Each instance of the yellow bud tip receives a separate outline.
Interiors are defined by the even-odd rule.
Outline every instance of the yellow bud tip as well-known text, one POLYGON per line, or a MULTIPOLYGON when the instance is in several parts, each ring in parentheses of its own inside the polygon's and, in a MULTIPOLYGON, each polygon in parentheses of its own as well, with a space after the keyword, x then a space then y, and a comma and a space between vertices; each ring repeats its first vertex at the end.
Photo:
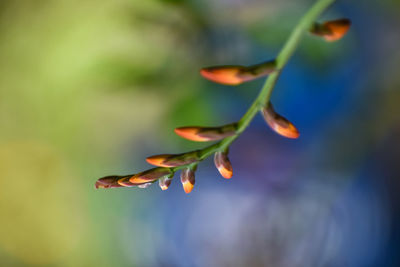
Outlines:
POLYGON ((168 189, 168 186, 164 185, 161 185, 160 188, 164 191, 168 189))
POLYGON ((176 134, 186 139, 193 141, 199 142, 203 142, 210 141, 210 139, 208 138, 197 135, 200 129, 199 127, 179 127, 181 128, 177 128, 174 130, 176 134))
POLYGON ((222 84, 229 85, 238 85, 242 83, 243 79, 239 77, 240 72, 242 67, 238 66, 222 66, 220 67, 214 67, 204 68, 200 70, 200 74, 205 78, 211 81, 222 84))
POLYGON ((288 126, 286 128, 284 127, 278 127, 275 129, 279 134, 283 136, 291 139, 295 139, 299 138, 300 134, 296 127, 291 123, 289 122, 288 126))
POLYGON ((184 190, 186 194, 189 194, 193 189, 194 187, 195 186, 188 181, 186 181, 182 183, 183 187, 184 190))
POLYGON ((170 184, 171 184, 171 182, 172 180, 168 178, 160 178, 159 180, 159 184, 160 188, 164 191, 168 189, 170 184))
POLYGON ((146 158, 146 161, 150 164, 155 165, 153 166, 166 167, 172 167, 165 163, 165 162, 169 155, 154 155, 156 156, 151 156, 146 158))
POLYGON ((233 173, 233 171, 228 169, 223 166, 220 166, 218 169, 218 170, 223 178, 228 179, 230 179, 232 177, 233 173))
POLYGON ((135 175, 129 178, 129 182, 136 185, 145 183, 149 182, 149 179, 144 179, 139 176, 135 175))

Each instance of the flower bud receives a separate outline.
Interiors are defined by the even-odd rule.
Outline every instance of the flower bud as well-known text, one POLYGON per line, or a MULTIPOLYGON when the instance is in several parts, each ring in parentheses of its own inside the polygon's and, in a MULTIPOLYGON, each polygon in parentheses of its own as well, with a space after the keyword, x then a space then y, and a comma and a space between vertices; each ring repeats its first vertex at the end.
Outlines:
POLYGON ((193 169, 189 168, 186 168, 181 171, 181 182, 183 186, 183 188, 186 194, 190 193, 192 190, 194 186, 195 182, 195 173, 193 169))
POLYGON ((227 85, 238 85, 244 82, 250 81, 261 77, 269 74, 275 71, 276 64, 275 60, 274 60, 246 67, 244 66, 216 66, 204 68, 200 71, 201 75, 205 78, 211 81, 227 85))
POLYGON ((101 178, 96 181, 95 186, 96 189, 101 188, 114 188, 121 187, 123 186, 118 183, 118 180, 124 177, 125 176, 108 176, 101 178))
POLYGON ((263 108, 262 113, 265 120, 270 127, 277 133, 285 137, 294 139, 298 138, 300 134, 296 128, 292 123, 282 116, 275 112, 271 103, 270 103, 265 107, 263 108))
POLYGON ((130 178, 133 176, 131 175, 124 177, 118 180, 118 184, 125 187, 132 187, 137 186, 140 184, 135 184, 130 182, 130 178))
POLYGON ((321 24, 317 23, 315 23, 310 31, 312 33, 319 36, 323 37, 325 40, 330 42, 335 41, 340 39, 346 34, 349 29, 351 25, 351 21, 348 19, 342 18, 344 19, 340 19, 329 21, 327 21, 321 24))
POLYGON ((237 124, 233 122, 233 124, 226 125, 218 127, 201 127, 193 126, 176 128, 175 131, 176 134, 186 139, 193 141, 201 142, 214 141, 222 139, 226 137, 232 136, 236 134, 237 124))
POLYGON ((192 151, 194 152, 190 152, 181 154, 164 154, 152 156, 147 158, 146 161, 150 164, 157 166, 164 167, 175 167, 185 165, 199 161, 198 151, 192 151))
POLYGON ((163 177, 159 179, 159 184, 160 188, 164 191, 165 190, 167 190, 170 185, 172 181, 172 178, 167 176, 163 177))
POLYGON ((134 175, 130 177, 129 182, 133 184, 140 185, 146 183, 152 182, 164 176, 169 175, 172 173, 170 169, 166 168, 153 168, 140 173, 134 175))
POLYGON ((233 173, 232 165, 231 164, 226 152, 223 152, 219 151, 215 153, 214 158, 214 162, 216 167, 220 173, 224 178, 229 179, 232 177, 233 173))

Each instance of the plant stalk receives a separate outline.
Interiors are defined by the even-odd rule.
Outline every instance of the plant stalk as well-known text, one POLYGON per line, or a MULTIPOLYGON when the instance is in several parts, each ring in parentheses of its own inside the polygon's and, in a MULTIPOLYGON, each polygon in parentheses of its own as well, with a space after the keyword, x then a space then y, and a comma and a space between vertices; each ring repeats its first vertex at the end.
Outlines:
MULTIPOLYGON (((282 70, 285 66, 295 51, 299 44, 303 35, 311 28, 317 18, 332 4, 337 0, 317 0, 313 6, 308 11, 300 20, 296 27, 294 28, 286 42, 276 58, 276 71, 269 75, 257 97, 244 115, 239 121, 236 135, 225 138, 219 142, 197 151, 201 161, 218 151, 223 151, 229 147, 233 141, 235 141, 248 126, 255 116, 270 100, 271 95, 282 70)), ((187 165, 171 168, 174 171, 188 167, 187 165)))

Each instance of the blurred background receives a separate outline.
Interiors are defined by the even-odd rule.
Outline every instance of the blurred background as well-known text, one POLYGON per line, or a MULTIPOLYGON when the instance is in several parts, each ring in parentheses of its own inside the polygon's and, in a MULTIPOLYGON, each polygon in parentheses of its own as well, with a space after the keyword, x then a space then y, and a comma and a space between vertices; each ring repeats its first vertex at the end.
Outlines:
POLYGON ((150 168, 144 157, 160 153, 177 153, 203 147, 203 143, 192 143, 173 134, 174 127, 192 125, 216 126, 236 121, 243 115, 262 86, 263 79, 235 87, 214 84, 201 78, 198 72, 201 67, 222 64, 250 65, 274 58, 293 27, 314 1, 266 0, 85 0, 0 0, 0 266, 261 266, 284 267, 324 266, 331 267, 400 266, 400 87, 400 31, 400 0, 338 1, 320 20, 349 17, 354 24, 348 34, 339 42, 327 43, 314 36, 306 35, 295 55, 285 69, 272 96, 275 109, 299 127, 301 135, 297 140, 285 139, 273 133, 259 115, 231 148, 230 155, 235 174, 231 180, 222 179, 209 159, 200 164, 194 190, 188 196, 184 193, 178 177, 164 193, 156 184, 147 189, 127 188, 94 190, 96 178, 108 175, 134 173, 150 168))

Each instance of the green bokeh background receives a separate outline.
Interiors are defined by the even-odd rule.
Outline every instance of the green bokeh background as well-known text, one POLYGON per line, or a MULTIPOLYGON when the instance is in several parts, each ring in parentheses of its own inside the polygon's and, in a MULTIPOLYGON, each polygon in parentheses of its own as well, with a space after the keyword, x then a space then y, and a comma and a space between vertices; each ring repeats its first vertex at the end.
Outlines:
MULTIPOLYGON (((135 240, 135 231, 152 232, 156 237, 159 233, 150 222, 132 216, 131 209, 137 205, 144 209, 142 202, 157 207, 154 195, 157 190, 94 190, 94 183, 97 178, 110 174, 130 173, 148 168, 143 158, 151 154, 167 152, 176 153, 201 146, 177 138, 172 131, 174 127, 191 124, 218 125, 237 120, 251 102, 261 84, 257 82, 236 88, 220 87, 202 80, 198 72, 201 67, 214 64, 237 63, 248 65, 262 58, 271 58, 277 52, 295 23, 313 1, 250 1, 246 4, 240 1, 223 1, 89 0, 85 1, 67 0, 0 0, 0 250, 1 266, 131 266, 146 266, 151 260, 139 260, 153 255, 136 254, 146 240, 135 240), (233 112, 228 102, 231 96, 242 103, 233 112), (261 52, 256 55, 249 48, 250 39, 261 52), (128 242, 121 241, 121 228, 132 239, 128 242), (230 33, 238 28, 245 34, 232 38, 230 33)), ((361 44, 355 35, 348 35, 346 41, 333 46, 318 42, 313 38, 306 38, 299 49, 298 55, 304 64, 313 65, 321 74, 331 72, 334 67, 326 67, 325 62, 351 57, 361 44)), ((371 0, 359 10, 378 8, 391 15, 400 8, 399 1, 380 1, 375 8, 371 0)), ((381 116, 388 119, 377 121, 372 131, 378 132, 394 121, 395 116, 381 116)), ((390 97, 380 96, 385 107, 396 107, 399 93, 392 93, 390 97)), ((389 85, 398 84, 395 73, 386 73, 389 85)), ((399 67, 397 53, 387 63, 399 67)), ((339 11, 332 10, 326 17, 341 15, 339 11)), ((387 109, 383 114, 392 114, 387 109)))

